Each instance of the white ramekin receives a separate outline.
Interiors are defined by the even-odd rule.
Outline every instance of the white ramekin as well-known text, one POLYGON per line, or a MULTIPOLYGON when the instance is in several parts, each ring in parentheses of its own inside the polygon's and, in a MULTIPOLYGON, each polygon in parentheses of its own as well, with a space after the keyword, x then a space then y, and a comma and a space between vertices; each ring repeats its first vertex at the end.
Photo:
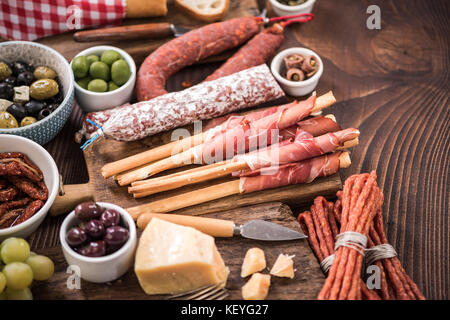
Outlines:
POLYGON ((60 229, 60 240, 63 253, 66 260, 69 266, 78 266, 81 278, 87 281, 97 283, 103 283, 112 281, 117 279, 127 272, 133 264, 137 240, 135 223, 129 214, 122 208, 113 204, 101 202, 96 202, 104 208, 117 210, 120 214, 123 222, 129 230, 129 239, 119 250, 111 254, 100 257, 87 257, 77 253, 69 246, 66 240, 67 231, 71 228, 79 224, 80 221, 76 218, 73 210, 64 220, 60 229))
POLYGON ((308 0, 304 3, 299 5, 294 6, 290 6, 282 4, 276 0, 269 0, 271 4, 273 10, 277 16, 283 16, 299 14, 304 13, 311 13, 313 9, 314 4, 316 0, 308 0))
MULTIPOLYGON (((77 102, 85 112, 90 112, 99 111, 118 106, 130 101, 133 94, 136 77, 136 66, 132 57, 122 49, 111 46, 104 45, 102 46, 96 46, 83 50, 74 57, 81 56, 87 56, 93 54, 100 56, 105 50, 115 50, 120 54, 129 65, 131 73, 130 77, 127 82, 115 90, 106 92, 93 92, 85 89, 78 85, 76 81, 74 82, 75 90, 75 97, 77 102)), ((72 59, 70 66, 72 66, 72 59)))
POLYGON ((323 72, 323 63, 321 59, 318 54, 311 50, 305 48, 293 47, 285 50, 277 54, 273 59, 271 63, 271 71, 276 79, 280 84, 283 89, 288 95, 296 97, 304 96, 312 92, 316 87, 323 72), (319 64, 319 68, 317 72, 310 78, 306 80, 297 82, 288 80, 280 74, 280 69, 285 57, 291 54, 296 54, 300 54, 304 56, 308 56, 312 55, 316 58, 319 64))
POLYGON ((10 134, 0 134, 0 153, 5 152, 20 152, 26 155, 42 172, 44 177, 44 181, 48 189, 48 198, 43 207, 30 218, 19 225, 4 229, 0 229, 0 241, 9 237, 16 237, 25 238, 35 231, 42 222, 53 203, 58 193, 59 187, 59 174, 58 169, 51 155, 41 146, 32 140, 22 137, 10 134))

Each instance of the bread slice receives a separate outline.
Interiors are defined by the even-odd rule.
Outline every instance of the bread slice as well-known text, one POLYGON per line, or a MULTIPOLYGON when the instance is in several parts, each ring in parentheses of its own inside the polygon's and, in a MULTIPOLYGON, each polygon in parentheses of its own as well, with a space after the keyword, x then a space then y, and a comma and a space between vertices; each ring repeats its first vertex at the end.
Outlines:
POLYGON ((197 19, 202 21, 211 22, 215 21, 220 20, 224 17, 227 12, 229 8, 229 0, 175 0, 176 5, 182 10, 197 19))

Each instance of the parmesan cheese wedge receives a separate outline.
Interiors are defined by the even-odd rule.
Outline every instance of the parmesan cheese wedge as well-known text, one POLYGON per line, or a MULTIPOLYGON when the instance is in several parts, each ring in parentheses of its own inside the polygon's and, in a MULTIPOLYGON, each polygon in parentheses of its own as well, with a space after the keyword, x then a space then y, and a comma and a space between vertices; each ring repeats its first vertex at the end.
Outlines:
POLYGON ((262 249, 258 248, 255 247, 248 250, 246 254, 242 265, 241 272, 241 277, 246 277, 254 273, 262 270, 266 268, 266 261, 265 257, 264 252, 262 249))
POLYGON ((271 276, 259 273, 254 273, 247 283, 242 287, 242 296, 244 300, 263 300, 267 297, 270 285, 270 280, 271 276))
POLYGON ((294 271, 295 271, 293 267, 294 263, 292 257, 293 259, 294 255, 290 256, 282 254, 280 254, 277 259, 272 268, 270 272, 270 274, 275 276, 280 277, 294 278, 294 271))
POLYGON ((136 252, 135 267, 135 272, 142 288, 146 294, 171 294, 180 293, 196 289, 203 286, 222 283, 225 285, 229 272, 225 265, 223 260, 215 245, 214 238, 193 228, 174 224, 154 217, 143 232, 136 252))

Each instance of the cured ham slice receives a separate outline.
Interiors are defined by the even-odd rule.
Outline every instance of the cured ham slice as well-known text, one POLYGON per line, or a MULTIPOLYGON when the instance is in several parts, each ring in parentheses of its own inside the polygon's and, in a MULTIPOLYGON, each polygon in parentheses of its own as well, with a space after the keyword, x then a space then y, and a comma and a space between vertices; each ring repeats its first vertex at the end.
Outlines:
POLYGON ((297 130, 295 138, 292 142, 288 142, 284 141, 280 144, 258 151, 242 155, 235 156, 233 161, 240 162, 245 161, 251 170, 266 167, 298 161, 318 156, 335 150, 346 141, 353 139, 359 136, 359 130, 351 128, 333 133, 329 133, 316 137, 309 133, 301 129, 297 130))
POLYGON ((290 163, 280 166, 276 169, 272 168, 267 168, 259 169, 257 172, 253 171, 240 177, 239 190, 240 193, 247 193, 279 187, 289 185, 303 183, 309 183, 319 177, 328 176, 338 172, 340 165, 340 152, 329 155, 326 155, 294 163, 290 163), (258 173, 260 175, 254 175, 258 173))
POLYGON ((202 144, 193 148, 193 155, 196 163, 210 164, 214 162, 222 161, 235 155, 245 152, 253 147, 254 149, 266 146, 279 141, 279 133, 281 129, 288 128, 306 117, 310 115, 315 103, 316 96, 314 95, 304 101, 291 103, 277 108, 276 111, 264 117, 254 121, 250 121, 246 119, 236 124, 221 134, 217 135, 211 139, 209 139, 202 144))

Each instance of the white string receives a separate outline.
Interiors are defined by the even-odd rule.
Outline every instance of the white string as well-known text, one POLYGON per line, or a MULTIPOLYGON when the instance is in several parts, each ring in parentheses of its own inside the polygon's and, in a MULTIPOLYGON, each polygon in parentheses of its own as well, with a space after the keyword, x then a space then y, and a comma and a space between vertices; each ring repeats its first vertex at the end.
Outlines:
POLYGON ((335 255, 333 254, 331 255, 330 255, 320 262, 320 266, 323 272, 326 274, 328 273, 334 261, 335 255))
POLYGON ((357 251, 362 255, 364 255, 365 250, 367 243, 367 237, 364 235, 360 233, 351 231, 347 231, 342 233, 341 233, 336 236, 336 241, 334 250, 337 251, 338 248, 342 246, 348 247, 353 249, 357 251))
POLYGON ((397 256, 397 253, 393 246, 389 244, 381 244, 368 249, 366 249, 365 262, 366 265, 371 265, 375 262, 379 260, 388 258, 392 258, 397 256))

